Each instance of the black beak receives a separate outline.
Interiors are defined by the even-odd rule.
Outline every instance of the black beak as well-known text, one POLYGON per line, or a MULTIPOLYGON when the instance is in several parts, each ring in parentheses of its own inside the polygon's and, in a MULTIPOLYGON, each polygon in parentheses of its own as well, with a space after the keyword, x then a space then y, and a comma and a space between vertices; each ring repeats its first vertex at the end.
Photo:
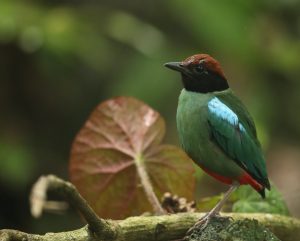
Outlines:
POLYGON ((181 72, 185 71, 185 69, 183 65, 182 66, 181 62, 167 62, 169 63, 165 63, 164 66, 173 70, 181 72))

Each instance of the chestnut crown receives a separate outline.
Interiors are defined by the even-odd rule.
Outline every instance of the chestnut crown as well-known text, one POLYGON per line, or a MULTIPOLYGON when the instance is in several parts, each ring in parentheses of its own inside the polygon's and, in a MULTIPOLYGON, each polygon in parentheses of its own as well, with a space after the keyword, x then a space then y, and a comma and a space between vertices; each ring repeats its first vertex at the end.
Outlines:
POLYGON ((213 58, 207 54, 198 54, 191 56, 181 62, 170 62, 165 64, 165 66, 173 70, 180 72, 182 76, 183 85, 186 90, 195 92, 204 93, 219 91, 225 90, 229 88, 227 81, 218 61, 213 58))

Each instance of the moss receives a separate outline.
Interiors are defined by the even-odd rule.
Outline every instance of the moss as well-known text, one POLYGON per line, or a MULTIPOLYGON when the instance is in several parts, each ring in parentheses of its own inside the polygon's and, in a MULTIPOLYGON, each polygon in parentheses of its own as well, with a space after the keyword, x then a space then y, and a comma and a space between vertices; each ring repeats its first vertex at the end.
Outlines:
POLYGON ((234 221, 229 218, 220 217, 211 219, 209 223, 205 226, 200 226, 193 229, 191 234, 185 238, 185 241, 280 241, 277 237, 266 228, 262 225, 256 220, 252 219, 253 220, 247 219, 234 221))

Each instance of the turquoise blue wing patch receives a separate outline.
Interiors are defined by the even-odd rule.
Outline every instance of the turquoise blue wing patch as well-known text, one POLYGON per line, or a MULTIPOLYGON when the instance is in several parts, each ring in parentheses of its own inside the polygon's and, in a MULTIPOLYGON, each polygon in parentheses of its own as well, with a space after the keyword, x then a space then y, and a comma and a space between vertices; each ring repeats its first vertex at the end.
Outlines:
POLYGON ((265 187, 269 188, 269 182, 267 176, 265 162, 261 149, 256 140, 253 139, 253 136, 248 133, 249 128, 247 125, 247 121, 243 123, 235 112, 218 98, 215 97, 208 102, 208 120, 213 140, 225 153, 254 178, 265 187))

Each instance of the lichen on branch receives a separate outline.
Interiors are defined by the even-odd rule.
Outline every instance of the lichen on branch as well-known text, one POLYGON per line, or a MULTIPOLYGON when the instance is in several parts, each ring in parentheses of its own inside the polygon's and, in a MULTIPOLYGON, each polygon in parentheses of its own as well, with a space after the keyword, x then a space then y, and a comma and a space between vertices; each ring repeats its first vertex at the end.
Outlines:
POLYGON ((194 228, 190 234, 184 238, 184 241, 209 241, 213 240, 220 241, 234 241, 238 240, 249 241, 280 241, 269 229, 259 223, 257 220, 253 219, 233 220, 227 217, 224 218, 220 217, 213 217, 208 224, 204 229, 203 225, 194 228))

